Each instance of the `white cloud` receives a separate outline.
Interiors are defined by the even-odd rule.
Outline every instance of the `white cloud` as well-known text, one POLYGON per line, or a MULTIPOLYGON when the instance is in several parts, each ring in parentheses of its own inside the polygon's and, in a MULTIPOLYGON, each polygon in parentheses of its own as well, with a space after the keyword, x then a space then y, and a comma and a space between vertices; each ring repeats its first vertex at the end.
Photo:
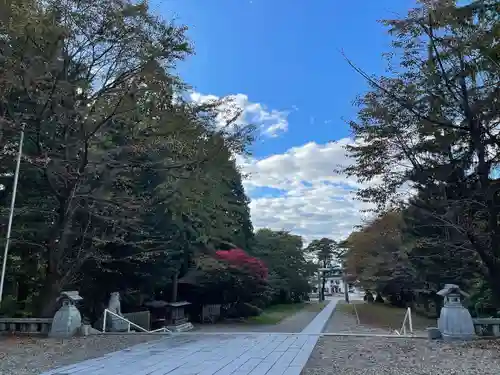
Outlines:
MULTIPOLYGON (((261 159, 247 158, 235 155, 238 164, 249 177, 244 183, 247 194, 251 197, 251 209, 252 221, 255 228, 269 228, 277 230, 283 229, 303 236, 306 242, 323 237, 329 237, 337 240, 344 239, 370 216, 365 211, 373 206, 355 199, 355 190, 363 186, 355 179, 335 171, 354 163, 346 156, 345 145, 352 143, 351 139, 345 138, 338 141, 325 144, 307 143, 301 146, 292 148, 281 154, 271 155, 261 159)), ((234 116, 239 109, 243 111, 237 123, 256 125, 261 135, 275 138, 288 130, 288 111, 271 110, 259 103, 250 102, 245 94, 237 94, 229 97, 231 103, 221 105, 219 122, 222 127, 226 120, 234 116)), ((217 96, 194 92, 189 95, 192 101, 201 103, 220 100, 217 96)), ((310 117, 310 123, 316 123, 315 117, 310 117)), ((292 106, 292 111, 298 111, 297 106, 292 106)))
POLYGON ((250 158, 238 158, 238 163, 245 172, 250 174, 249 178, 244 182, 247 193, 252 197, 251 208, 252 220, 256 228, 266 227, 278 230, 284 229, 303 236, 307 242, 315 238, 328 237, 339 240, 346 237, 368 216, 363 211, 371 206, 356 199, 353 191, 361 186, 356 180, 334 171, 340 166, 346 166, 353 162, 346 155, 344 146, 352 140, 343 138, 342 140, 322 145, 311 142, 299 147, 292 148, 282 154, 274 155, 258 160, 250 158), (262 195, 262 188, 279 189, 280 194, 262 195))
MULTIPOLYGON (((240 109, 242 113, 237 122, 239 124, 251 124, 256 126, 260 134, 270 137, 276 137, 288 131, 288 119, 289 111, 285 111, 272 109, 271 110, 262 104, 249 101, 248 95, 240 94, 237 94, 227 97, 227 103, 220 106, 220 113, 218 120, 220 126, 224 126, 227 120, 235 115, 240 109)), ((214 95, 204 95, 193 91, 190 95, 190 99, 195 102, 200 103, 213 102, 222 99, 214 95)))

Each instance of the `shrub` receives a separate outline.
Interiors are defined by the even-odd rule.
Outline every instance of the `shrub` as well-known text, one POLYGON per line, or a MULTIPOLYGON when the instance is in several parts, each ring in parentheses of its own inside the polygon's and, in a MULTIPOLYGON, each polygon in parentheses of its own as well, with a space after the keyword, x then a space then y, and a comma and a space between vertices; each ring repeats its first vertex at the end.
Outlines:
POLYGON ((268 270, 265 264, 260 259, 253 257, 249 255, 244 251, 240 249, 233 249, 229 250, 220 250, 216 252, 217 256, 221 259, 225 261, 230 265, 239 269, 244 270, 250 273, 263 279, 267 279, 268 275, 268 270))

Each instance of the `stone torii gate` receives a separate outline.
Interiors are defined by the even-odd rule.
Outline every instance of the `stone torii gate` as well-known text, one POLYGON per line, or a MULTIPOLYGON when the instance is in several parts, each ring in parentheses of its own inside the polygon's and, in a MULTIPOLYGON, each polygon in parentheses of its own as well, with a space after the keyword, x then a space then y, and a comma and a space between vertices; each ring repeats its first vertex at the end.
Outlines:
MULTIPOLYGON (((318 279, 319 291, 318 295, 319 299, 320 302, 325 300, 325 298, 323 286, 323 281, 324 273, 330 271, 334 271, 338 270, 338 268, 332 267, 328 267, 324 268, 319 268, 318 271, 318 279)), ((349 303, 349 295, 348 293, 349 285, 347 281, 349 275, 341 272, 342 277, 344 284, 344 295, 346 303, 349 303)))

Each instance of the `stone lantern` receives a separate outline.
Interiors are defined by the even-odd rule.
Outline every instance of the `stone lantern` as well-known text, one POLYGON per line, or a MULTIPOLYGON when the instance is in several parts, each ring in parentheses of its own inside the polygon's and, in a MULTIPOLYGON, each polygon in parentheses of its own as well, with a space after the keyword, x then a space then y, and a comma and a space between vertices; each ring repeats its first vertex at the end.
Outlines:
POLYGON ((468 310, 461 304, 461 296, 468 297, 467 293, 463 292, 457 285, 451 284, 446 284, 444 288, 437 293, 439 295, 444 298, 444 304, 441 310, 439 319, 438 320, 438 327, 444 340, 450 341, 455 340, 469 340, 473 338, 475 334, 472 318, 468 310))
POLYGON ((66 292, 62 292, 58 300, 62 304, 60 308, 54 316, 49 336, 52 337, 71 337, 78 333, 82 323, 81 315, 75 303, 84 299, 79 295, 78 291, 68 291, 66 292))

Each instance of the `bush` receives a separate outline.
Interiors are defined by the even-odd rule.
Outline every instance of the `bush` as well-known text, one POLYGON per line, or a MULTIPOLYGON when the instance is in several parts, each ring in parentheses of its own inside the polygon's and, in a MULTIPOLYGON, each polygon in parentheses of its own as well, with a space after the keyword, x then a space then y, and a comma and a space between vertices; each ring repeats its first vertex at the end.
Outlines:
POLYGON ((392 306, 399 307, 405 307, 405 303, 401 297, 401 295, 396 293, 391 293, 389 296, 389 302, 392 306))
POLYGON ((268 269, 264 262, 257 258, 253 257, 249 255, 244 251, 240 249, 232 249, 227 251, 221 250, 216 251, 218 258, 225 261, 232 266, 242 270, 246 270, 250 273, 254 275, 263 279, 267 279, 268 275, 268 269))
POLYGON ((374 302, 374 298, 372 293, 370 291, 366 291, 366 292, 364 296, 364 301, 367 302, 372 303, 374 302))
POLYGON ((236 309, 240 317, 247 317, 258 316, 262 314, 263 310, 256 306, 249 303, 240 303, 236 305, 236 309))
POLYGON ((230 318, 246 318, 251 317, 258 316, 262 314, 263 310, 256 306, 249 303, 238 303, 234 305, 227 311, 227 317, 230 318))
POLYGON ((12 296, 10 295, 6 295, 2 301, 2 303, 0 309, 0 316, 11 317, 15 317, 19 316, 19 313, 16 299, 12 296))

